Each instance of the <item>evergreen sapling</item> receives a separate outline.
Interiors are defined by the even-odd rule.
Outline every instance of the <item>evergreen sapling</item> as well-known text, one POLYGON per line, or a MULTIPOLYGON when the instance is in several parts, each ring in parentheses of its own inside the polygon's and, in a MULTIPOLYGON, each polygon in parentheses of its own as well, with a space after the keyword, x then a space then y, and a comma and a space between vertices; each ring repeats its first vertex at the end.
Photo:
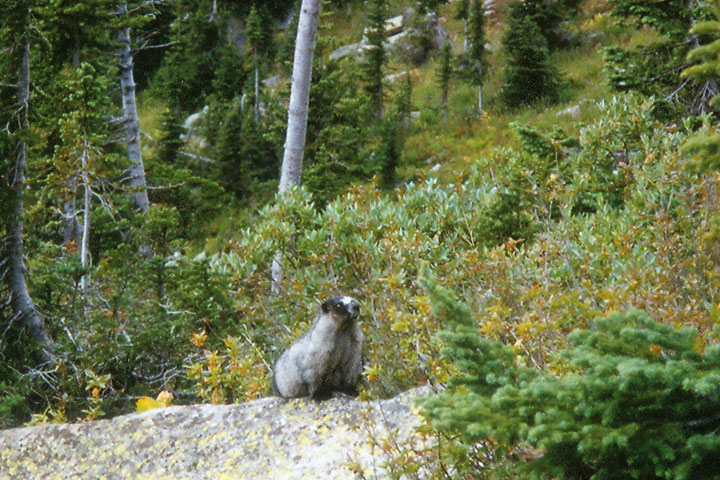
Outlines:
POLYGON ((594 330, 577 330, 569 335, 569 349, 563 353, 565 374, 561 376, 524 367, 511 348, 481 336, 467 306, 457 300, 448 292, 425 280, 435 314, 444 319, 447 325, 439 335, 445 346, 442 353, 455 364, 458 374, 451 379, 447 390, 422 402, 425 414, 436 429, 459 434, 467 445, 490 441, 503 447, 507 459, 511 452, 533 447, 534 459, 523 465, 524 478, 605 479, 720 479, 717 463, 720 450, 720 344, 701 348, 696 328, 676 328, 656 322, 643 312, 616 313, 594 320, 594 330))
POLYGON ((549 62, 549 52, 547 40, 538 24, 524 11, 520 2, 512 4, 508 21, 508 28, 503 39, 503 45, 509 57, 503 77, 504 82, 500 91, 505 104, 511 107, 532 103, 542 98, 553 100, 557 97, 558 83, 558 74, 549 62))
POLYGON ((441 51, 440 62, 437 74, 437 81, 441 91, 441 100, 444 116, 444 123, 447 124, 448 116, 448 102, 449 88, 453 73, 453 68, 452 64, 453 60, 452 46, 448 40, 446 40, 441 51))
POLYGON ((369 24, 366 30, 368 49, 365 55, 366 59, 363 67, 366 78, 366 89, 370 96, 375 106, 375 111, 378 118, 382 118, 383 108, 383 67, 386 61, 386 54, 384 44, 386 36, 384 24, 387 13, 387 9, 386 0, 370 0, 369 5, 368 20, 369 24))

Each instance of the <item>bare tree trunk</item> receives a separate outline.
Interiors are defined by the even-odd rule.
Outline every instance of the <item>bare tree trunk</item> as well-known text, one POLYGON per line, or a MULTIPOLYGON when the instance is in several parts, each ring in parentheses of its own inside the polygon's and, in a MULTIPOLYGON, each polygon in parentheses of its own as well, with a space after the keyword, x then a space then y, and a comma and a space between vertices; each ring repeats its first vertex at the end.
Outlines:
POLYGON ((481 84, 479 85, 478 86, 478 113, 481 118, 483 114, 483 107, 482 88, 482 84, 481 84))
POLYGON ((464 29, 463 33, 464 35, 463 48, 463 52, 467 52, 469 44, 468 33, 467 35, 468 27, 468 22, 466 18, 463 22, 464 22, 464 29))
POLYGON ((258 60, 257 49, 254 49, 253 55, 254 61, 254 92, 255 96, 254 113, 254 119, 256 123, 258 122, 259 110, 259 75, 258 60))
POLYGON ((212 22, 217 22, 218 18, 217 0, 213 0, 211 13, 210 13, 209 17, 209 21, 212 22))
POLYGON ((83 221, 83 229, 81 247, 81 265, 84 272, 81 281, 81 288, 84 293, 89 286, 90 276, 89 270, 90 266, 90 255, 89 248, 90 226, 91 202, 91 188, 88 171, 89 149, 89 145, 83 145, 83 150, 81 156, 81 161, 82 175, 84 190, 83 221))
MULTIPOLYGON (((13 313, 13 319, 18 319, 23 322, 33 340, 40 346, 43 361, 50 362, 54 360, 54 356, 52 352, 53 344, 45 329, 42 321, 31 298, 25 277, 26 271, 24 262, 23 241, 23 202, 24 172, 27 156, 27 144, 23 141, 19 141, 17 145, 17 156, 12 175, 12 181, 10 192, 11 207, 6 219, 7 238, 6 251, 8 263, 7 282, 10 295, 10 302, 13 313)), ((17 87, 17 95, 19 103, 18 116, 18 122, 20 130, 28 128, 28 114, 30 83, 29 58, 30 54, 28 38, 24 37, 21 44, 22 56, 17 87)))
POLYGON ((320 9, 321 0, 303 0, 300 13, 295 47, 290 101, 288 113, 288 122, 279 189, 280 194, 287 192, 291 185, 300 183, 305 142, 313 56, 317 26, 320 9))
MULTIPOLYGON (((298 23, 298 28, 294 56, 290 101, 288 112, 288 121, 279 188, 279 194, 284 195, 292 185, 299 185, 301 176, 306 133, 311 76, 316 33, 321 4, 321 0, 302 0, 298 23)), ((277 251, 271 266, 271 274, 274 290, 280 285, 283 279, 283 260, 282 251, 277 251)))
MULTIPOLYGON (((134 81, 133 68, 133 57, 131 49, 130 27, 120 28, 118 39, 121 45, 119 64, 124 117, 125 137, 127 148, 127 155, 130 162, 129 171, 130 176, 131 194, 136 210, 140 212, 147 212, 149 205, 145 173, 140 142, 140 133, 135 94, 136 86, 134 81)), ((127 16, 127 2, 121 2, 120 7, 120 13, 127 16)))

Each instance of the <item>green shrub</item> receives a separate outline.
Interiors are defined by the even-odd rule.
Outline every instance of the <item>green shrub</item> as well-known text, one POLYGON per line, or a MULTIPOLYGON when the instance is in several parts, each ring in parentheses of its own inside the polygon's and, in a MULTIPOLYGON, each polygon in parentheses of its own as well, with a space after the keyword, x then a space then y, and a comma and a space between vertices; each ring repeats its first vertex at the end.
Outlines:
POLYGON ((12 419, 23 416, 27 407, 25 404, 25 396, 11 392, 7 392, 7 386, 4 382, 0 384, 0 429, 12 426, 12 419))
POLYGON ((636 311, 595 319, 592 330, 576 330, 569 337, 570 348, 563 353, 562 373, 541 372, 520 366, 512 348, 483 337, 468 308, 446 291, 427 281, 434 312, 447 323, 439 336, 445 344, 443 352, 454 364, 458 373, 450 379, 448 390, 423 402, 425 413, 437 429, 459 433, 467 445, 491 440, 504 446, 506 457, 513 450, 532 448, 536 458, 523 467, 529 477, 615 479, 620 478, 669 479, 720 478, 716 464, 720 449, 720 438, 716 434, 720 421, 720 345, 699 349, 697 329, 691 328, 676 329, 656 322, 644 313, 636 311))
POLYGON ((581 129, 579 139, 556 131, 547 136, 523 128, 528 151, 499 150, 493 157, 476 159, 463 182, 444 185, 435 180, 407 183, 387 197, 373 185, 359 186, 319 209, 312 194, 301 188, 260 210, 251 228, 240 231, 222 252, 209 258, 212 269, 228 276, 235 311, 248 334, 243 359, 269 375, 273 359, 308 327, 320 298, 342 292, 358 296, 364 309, 362 324, 368 339, 366 392, 382 397, 429 379, 447 378, 447 364, 435 355, 437 322, 428 316, 428 297, 416 282, 421 258, 448 285, 463 292, 471 306, 488 313, 480 329, 489 338, 512 344, 526 364, 543 369, 560 365, 559 351, 566 346, 566 334, 606 311, 640 307, 667 323, 695 322, 705 335, 713 326, 713 292, 720 279, 714 272, 717 264, 710 235, 692 219, 704 218, 703 192, 711 186, 682 171, 675 171, 677 147, 683 143, 683 132, 658 127, 646 112, 650 105, 619 98, 600 107, 616 116, 615 123, 604 115, 581 129), (593 160, 610 154, 601 145, 628 149, 627 175, 617 209, 604 199, 614 192, 593 160), (286 276, 280 295, 273 294, 267 269, 278 248, 284 253, 286 276), (596 192, 593 213, 571 214, 575 205, 589 191, 596 192), (401 365, 394 361, 400 351, 405 360, 401 365))
MULTIPOLYGON (((110 386, 98 399, 107 415, 133 409, 132 395, 154 395, 162 388, 172 389, 179 400, 239 401, 268 394, 271 365, 281 351, 309 327, 320 299, 341 292, 357 296, 362 304, 362 324, 367 340, 364 396, 389 396, 429 380, 444 383, 455 368, 438 351, 438 319, 431 315, 427 293, 416 281, 422 261, 447 286, 461 293, 482 323, 476 327, 489 340, 511 345, 519 364, 541 371, 563 371, 565 363, 559 352, 567 346, 567 334, 606 312, 641 308, 664 324, 694 324, 701 333, 701 345, 720 318, 716 295, 720 288, 717 217, 707 201, 716 185, 714 176, 698 176, 683 168, 684 159, 677 153, 686 136, 683 130, 658 124, 649 112, 652 104, 622 97, 600 104, 595 120, 560 133, 519 126, 524 150, 500 149, 487 156, 468 156, 464 180, 446 184, 432 179, 405 183, 388 195, 372 184, 349 186, 347 193, 328 202, 301 188, 244 219, 233 237, 218 235, 213 256, 196 255, 186 237, 203 237, 204 221, 221 202, 196 186, 150 159, 148 172, 154 175, 152 184, 175 187, 151 191, 156 204, 141 218, 98 218, 98 251, 93 270, 93 289, 83 297, 76 286, 82 272, 72 249, 36 239, 27 245, 32 294, 68 362, 41 377, 23 369, 31 353, 25 341, 0 343, 0 378, 8 378, 8 392, 25 396, 24 407, 10 414, 24 415, 50 408, 73 420, 92 408, 81 372, 89 368, 99 376, 111 375, 110 386), (286 279, 277 294, 270 286, 269 265, 278 248, 284 254, 286 279), (628 157, 619 184, 603 165, 617 150, 628 157), (146 246, 156 254, 151 259, 138 254, 146 246), (591 208, 582 211, 574 206, 587 198, 591 208)), ((29 210, 29 232, 44 229, 50 215, 42 208, 29 210)), ((482 445, 482 465, 499 456, 492 442, 482 445)), ((439 136, 432 147, 447 148, 439 136)), ((8 330, 15 340, 20 324, 8 330)))

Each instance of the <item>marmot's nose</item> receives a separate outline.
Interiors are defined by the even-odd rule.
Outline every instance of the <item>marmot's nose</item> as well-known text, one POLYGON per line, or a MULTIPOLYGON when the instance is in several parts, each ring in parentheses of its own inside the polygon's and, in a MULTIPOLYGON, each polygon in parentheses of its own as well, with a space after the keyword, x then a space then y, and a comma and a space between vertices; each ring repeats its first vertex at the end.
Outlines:
POLYGON ((359 304, 358 302, 353 300, 350 305, 349 307, 349 311, 352 317, 357 317, 359 314, 360 309, 359 304))

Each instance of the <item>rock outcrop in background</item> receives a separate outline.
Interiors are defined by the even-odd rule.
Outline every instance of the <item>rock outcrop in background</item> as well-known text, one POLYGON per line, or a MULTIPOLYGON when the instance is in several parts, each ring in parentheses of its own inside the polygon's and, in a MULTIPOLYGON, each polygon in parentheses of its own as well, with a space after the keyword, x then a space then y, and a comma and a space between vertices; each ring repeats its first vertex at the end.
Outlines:
MULTIPOLYGON (((413 8, 409 8, 402 14, 385 20, 385 30, 386 38, 384 45, 390 54, 400 55, 407 62, 419 64, 425 61, 429 53, 428 49, 439 50, 446 41, 447 33, 444 27, 445 18, 439 17, 434 13, 427 14, 423 20, 416 20, 417 15, 413 8), (427 42, 421 37, 427 36, 427 42)), ((329 57, 332 61, 349 55, 358 58, 362 56, 369 47, 365 33, 360 42, 340 47, 333 51, 329 57)))
POLYGON ((421 446, 422 438, 414 432, 421 420, 411 399, 430 392, 422 387, 388 400, 365 402, 343 397, 319 402, 307 399, 285 400, 277 398, 266 398, 239 405, 201 405, 168 407, 89 423, 48 425, 0 431, 0 479, 24 480, 37 479, 134 479, 172 480, 193 479, 317 479, 388 478, 384 471, 388 458, 378 444, 391 436, 400 446, 421 446))

